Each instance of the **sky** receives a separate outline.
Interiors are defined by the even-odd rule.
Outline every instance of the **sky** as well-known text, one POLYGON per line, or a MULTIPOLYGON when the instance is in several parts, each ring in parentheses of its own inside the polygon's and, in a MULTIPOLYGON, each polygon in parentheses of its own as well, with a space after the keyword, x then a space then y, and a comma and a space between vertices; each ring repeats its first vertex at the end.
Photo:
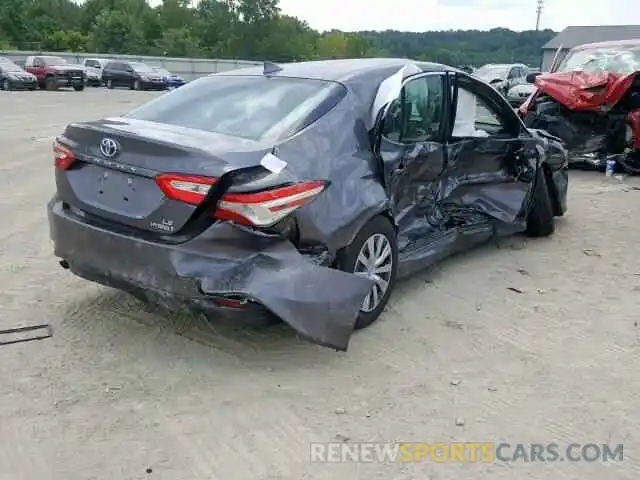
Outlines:
MULTIPOLYGON (((307 21, 311 27, 321 31, 335 29, 348 31, 367 30, 386 30, 415 31, 471 29, 487 30, 496 27, 503 27, 515 30, 535 30, 537 0, 280 0, 281 12, 307 21)), ((544 0, 540 27, 559 31, 570 25, 615 25, 640 24, 640 0, 544 0)))

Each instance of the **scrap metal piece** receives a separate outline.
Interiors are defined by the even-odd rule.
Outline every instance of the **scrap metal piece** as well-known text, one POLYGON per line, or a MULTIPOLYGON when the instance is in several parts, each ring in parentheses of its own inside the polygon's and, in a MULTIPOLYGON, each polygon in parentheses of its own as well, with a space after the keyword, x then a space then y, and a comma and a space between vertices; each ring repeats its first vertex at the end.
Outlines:
POLYGON ((0 345, 6 345, 50 338, 53 334, 53 330, 50 324, 44 324, 40 325, 35 325, 31 326, 0 330, 0 345), (26 332, 36 332, 40 330, 45 330, 45 333, 36 334, 32 333, 33 336, 28 336, 20 338, 13 338, 9 340, 2 340, 2 336, 19 336, 19 334, 26 332))
POLYGON ((282 68, 273 62, 267 61, 264 62, 263 71, 263 75, 270 75, 278 72, 282 70, 282 68))

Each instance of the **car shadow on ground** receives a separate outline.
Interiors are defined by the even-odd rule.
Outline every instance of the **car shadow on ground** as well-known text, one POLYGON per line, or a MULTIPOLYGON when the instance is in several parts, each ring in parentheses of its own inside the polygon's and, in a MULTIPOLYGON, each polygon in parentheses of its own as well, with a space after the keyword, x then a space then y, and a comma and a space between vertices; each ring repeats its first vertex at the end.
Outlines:
MULTIPOLYGON (((247 365, 259 365, 268 367, 272 363, 282 366, 281 358, 296 358, 291 364, 292 368, 306 367, 330 361, 340 354, 332 349, 311 344, 298 336, 294 330, 284 323, 267 325, 241 321, 233 321, 216 317, 210 318, 186 311, 170 311, 160 306, 149 305, 126 293, 100 286, 97 291, 86 296, 67 308, 63 328, 70 330, 73 337, 98 337, 97 343, 123 344, 124 348, 132 343, 144 344, 158 350, 168 341, 175 345, 175 336, 203 346, 209 350, 196 349, 190 355, 211 359, 211 355, 220 360, 221 356, 238 360, 247 365)), ((96 341, 87 339, 88 344, 96 341)))

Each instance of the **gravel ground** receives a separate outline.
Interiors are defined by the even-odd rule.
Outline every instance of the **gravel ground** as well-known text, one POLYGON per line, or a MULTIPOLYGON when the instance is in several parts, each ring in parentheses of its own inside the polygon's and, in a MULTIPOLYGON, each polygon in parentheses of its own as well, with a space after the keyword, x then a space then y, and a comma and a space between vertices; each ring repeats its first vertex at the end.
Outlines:
POLYGON ((3 346, 0 350, 0 480, 184 479, 365 479, 369 480, 484 479, 637 479, 640 475, 639 361, 640 344, 636 298, 640 289, 640 266, 632 246, 639 244, 640 191, 630 188, 637 180, 621 181, 586 172, 571 173, 570 212, 559 222, 555 237, 539 240, 516 237, 457 256, 399 285, 384 316, 374 326, 355 335, 348 353, 338 353, 300 341, 285 326, 259 330, 223 328, 215 332, 199 318, 150 313, 126 295, 75 278, 56 264, 48 236, 45 205, 53 192, 51 140, 68 122, 121 113, 159 94, 91 89, 84 92, 0 92, 0 144, 2 148, 0 213, 4 226, 0 231, 1 328, 49 322, 55 336, 43 341, 3 346), (624 443, 623 462, 524 462, 316 463, 310 461, 310 443, 337 440, 349 443, 396 441, 438 442, 583 443, 624 443))

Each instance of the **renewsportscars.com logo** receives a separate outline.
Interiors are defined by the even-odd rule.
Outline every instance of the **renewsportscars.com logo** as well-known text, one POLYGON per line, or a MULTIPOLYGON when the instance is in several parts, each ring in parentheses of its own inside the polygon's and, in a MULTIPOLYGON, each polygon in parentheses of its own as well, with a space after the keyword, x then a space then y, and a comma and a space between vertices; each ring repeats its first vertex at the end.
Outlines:
POLYGON ((616 445, 593 443, 560 445, 556 443, 503 443, 486 442, 444 443, 403 442, 399 443, 352 443, 331 442, 327 443, 311 443, 311 462, 339 463, 344 462, 401 462, 405 463, 430 461, 442 463, 482 463, 505 462, 606 462, 623 460, 623 444, 616 445))

